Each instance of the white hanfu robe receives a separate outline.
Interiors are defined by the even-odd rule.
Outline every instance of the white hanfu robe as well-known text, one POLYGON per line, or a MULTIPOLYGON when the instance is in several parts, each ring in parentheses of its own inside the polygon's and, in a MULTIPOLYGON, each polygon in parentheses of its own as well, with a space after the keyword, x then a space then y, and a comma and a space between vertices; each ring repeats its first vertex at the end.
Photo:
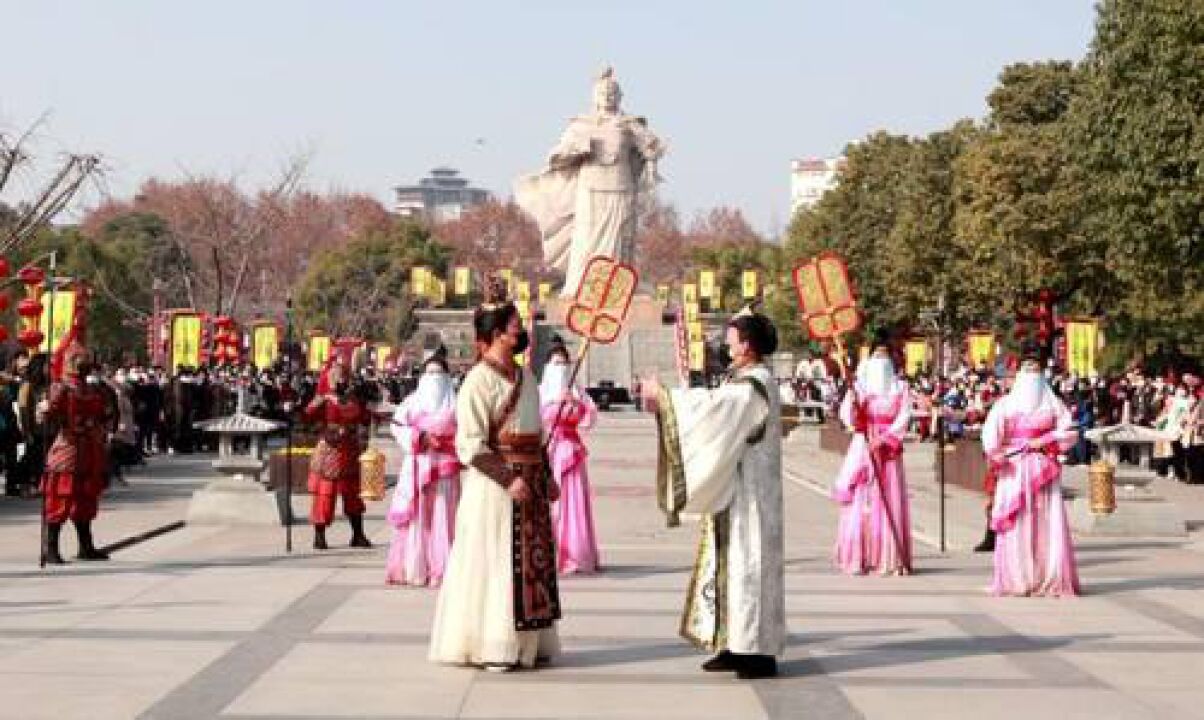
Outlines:
POLYGON ((776 382, 768 368, 760 364, 743 369, 718 389, 678 389, 662 391, 657 412, 660 435, 660 455, 658 473, 658 501, 674 526, 678 513, 701 515, 702 536, 679 632, 699 647, 712 651, 726 649, 739 654, 779 655, 784 650, 787 632, 785 618, 780 404, 776 382))
MULTIPOLYGON (((505 488, 472 465, 479 455, 490 453, 490 432, 492 424, 501 418, 514 385, 486 362, 478 362, 465 377, 457 398, 456 451, 465 468, 462 475, 462 492, 456 520, 455 538, 436 608, 429 655, 431 661, 448 664, 499 664, 533 666, 537 658, 549 658, 559 653, 560 646, 555 626, 537 630, 516 630, 513 570, 513 500, 505 488)), ((538 386, 528 369, 522 367, 522 390, 504 429, 514 433, 542 433, 538 386)))

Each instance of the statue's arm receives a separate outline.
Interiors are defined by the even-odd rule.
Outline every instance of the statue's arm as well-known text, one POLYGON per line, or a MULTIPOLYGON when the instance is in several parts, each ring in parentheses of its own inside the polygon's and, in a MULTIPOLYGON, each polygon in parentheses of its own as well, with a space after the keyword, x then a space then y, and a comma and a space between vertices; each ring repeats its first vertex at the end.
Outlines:
POLYGON ((635 147, 645 162, 654 163, 665 155, 668 146, 664 141, 648 129, 646 121, 643 117, 631 117, 628 126, 634 140, 635 147))
POLYGON ((548 162, 549 169, 563 169, 573 167, 582 163, 592 154, 589 133, 579 126, 579 122, 574 120, 562 135, 556 146, 549 155, 548 162))

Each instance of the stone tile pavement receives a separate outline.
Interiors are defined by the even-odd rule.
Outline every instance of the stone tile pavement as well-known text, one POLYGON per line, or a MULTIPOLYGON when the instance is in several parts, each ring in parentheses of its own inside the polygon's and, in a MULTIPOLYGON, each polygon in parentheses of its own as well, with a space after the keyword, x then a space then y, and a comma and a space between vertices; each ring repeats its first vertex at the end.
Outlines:
MULTIPOLYGON (((0 502, 0 718, 394 718, 967 718, 1204 718, 1204 692, 1197 667, 1204 656, 1204 565, 1194 543, 1082 540, 1079 555, 1087 595, 1077 600, 997 599, 984 595, 990 558, 918 547, 918 573, 910 578, 842 577, 827 562, 836 511, 816 490, 834 464, 801 435, 787 441, 787 578, 790 643, 779 679, 746 683, 698 671, 702 656, 674 635, 695 539, 694 527, 664 528, 652 499, 654 426, 645 417, 607 413, 591 441, 595 507, 606 567, 601 575, 563 579, 565 655, 549 669, 503 675, 429 665, 424 659, 435 591, 383 586, 384 502, 369 509, 376 550, 312 553, 306 528, 298 528, 296 552, 286 557, 278 529, 184 527, 122 549, 110 563, 36 569, 36 518, 29 503, 0 502)), ((203 457, 155 461, 110 498, 97 534, 104 543, 179 521, 189 493, 204 477, 203 457)), ((971 528, 978 520, 960 511, 957 521, 971 528)), ((332 531, 334 542, 345 542, 346 527, 332 531)))

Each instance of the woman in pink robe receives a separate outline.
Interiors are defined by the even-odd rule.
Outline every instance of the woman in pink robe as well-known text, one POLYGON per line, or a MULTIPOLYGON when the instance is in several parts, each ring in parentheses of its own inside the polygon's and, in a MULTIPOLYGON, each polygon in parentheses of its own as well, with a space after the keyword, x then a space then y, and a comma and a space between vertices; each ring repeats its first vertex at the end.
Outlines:
POLYGON ((393 419, 393 433, 403 453, 401 469, 386 520, 395 529, 387 557, 386 581, 391 584, 439 586, 454 537, 455 518, 459 495, 460 465, 455 454, 454 441, 456 432, 455 397, 445 361, 434 358, 426 362, 417 390, 398 407, 393 419))
POLYGON ((840 413, 841 421, 855 432, 831 495, 841 506, 833 561, 841 571, 849 575, 874 572, 904 575, 912 571, 912 549, 909 503, 903 465, 903 439, 911 419, 911 399, 908 385, 895 377, 888 345, 878 343, 860 369, 856 381, 845 396, 840 413))
POLYGON ((998 476, 990 522, 996 534, 993 581, 990 590, 995 595, 1016 595, 1077 596, 1080 589, 1072 539, 1062 496, 1059 455, 1071 446, 1076 438, 1070 413, 1051 391, 1040 371, 1040 362, 1034 358, 1026 358, 1022 363, 1011 392, 992 407, 982 429, 983 447, 998 476))
POLYGON ((548 457, 554 476, 561 489, 560 499, 553 507, 553 521, 557 542, 557 565, 560 573, 591 573, 599 570, 599 555, 596 538, 587 468, 588 452, 580 434, 580 430, 591 428, 596 421, 597 409, 591 398, 577 388, 568 386, 570 368, 568 354, 562 345, 552 349, 540 386, 541 412, 545 433, 549 436, 548 457))

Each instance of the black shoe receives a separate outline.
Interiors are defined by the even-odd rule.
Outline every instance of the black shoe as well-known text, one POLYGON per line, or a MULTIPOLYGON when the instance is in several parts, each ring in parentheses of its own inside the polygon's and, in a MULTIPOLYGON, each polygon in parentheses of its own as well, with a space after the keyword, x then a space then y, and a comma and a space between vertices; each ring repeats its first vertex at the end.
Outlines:
POLYGON ((46 528, 46 543, 43 551, 44 559, 47 564, 61 565, 66 563, 60 553, 59 546, 62 524, 48 524, 46 528))
POLYGON ((92 537, 90 521, 76 521, 75 523, 79 545, 78 559, 88 561, 106 561, 110 559, 109 554, 96 548, 92 537))
POLYGON ((313 548, 316 550, 328 550, 329 548, 326 540, 325 531, 325 526, 314 526, 314 533, 313 548))
POLYGON ((777 666, 776 659, 770 655, 748 654, 737 655, 737 662, 736 675, 739 680, 750 680, 774 677, 777 675, 777 666))
POLYGON ((996 534, 992 529, 988 528, 985 533, 983 540, 973 548, 974 552, 991 552, 995 550, 996 534))
POLYGON ((727 650, 722 650, 716 655, 702 664, 702 669, 707 672, 721 672, 736 671, 738 667, 736 655, 727 650))
POLYGON ((363 514, 358 515, 353 515, 347 516, 353 531, 349 546, 355 548, 372 548, 373 545, 364 532, 363 525, 363 514))

